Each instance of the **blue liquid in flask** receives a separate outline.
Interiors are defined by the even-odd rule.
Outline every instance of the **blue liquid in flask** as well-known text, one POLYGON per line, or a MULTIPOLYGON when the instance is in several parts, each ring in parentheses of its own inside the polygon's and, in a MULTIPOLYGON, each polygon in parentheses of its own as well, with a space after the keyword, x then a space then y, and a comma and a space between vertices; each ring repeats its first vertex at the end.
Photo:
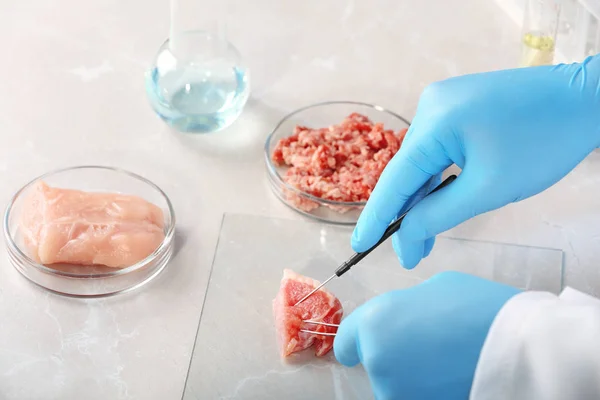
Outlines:
POLYGON ((218 131, 230 125, 239 117, 248 99, 250 90, 248 73, 245 68, 226 58, 220 58, 196 60, 183 63, 175 58, 167 46, 163 46, 157 57, 156 64, 146 75, 146 89, 151 104, 156 113, 170 125, 182 132, 205 133, 218 131))

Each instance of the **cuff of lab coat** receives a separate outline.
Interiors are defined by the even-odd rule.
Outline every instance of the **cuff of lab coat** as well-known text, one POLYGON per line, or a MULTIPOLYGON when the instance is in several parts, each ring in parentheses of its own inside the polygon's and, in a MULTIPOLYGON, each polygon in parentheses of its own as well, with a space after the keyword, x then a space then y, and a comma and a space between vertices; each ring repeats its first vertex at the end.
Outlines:
POLYGON ((519 381, 519 377, 514 376, 518 369, 514 366, 518 361, 516 355, 521 354, 520 346, 525 342, 520 337, 522 333, 520 330, 524 323, 538 311, 550 303, 559 301, 555 295, 544 292, 523 292, 510 299, 498 313, 491 327, 482 349, 472 385, 470 400, 495 400, 500 398, 509 399, 519 381))

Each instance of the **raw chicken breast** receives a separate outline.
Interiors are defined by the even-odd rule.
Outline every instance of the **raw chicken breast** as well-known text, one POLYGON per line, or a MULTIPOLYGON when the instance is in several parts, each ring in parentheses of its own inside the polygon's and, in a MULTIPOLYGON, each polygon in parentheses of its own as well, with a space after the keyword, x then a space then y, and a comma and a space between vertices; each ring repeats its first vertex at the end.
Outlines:
POLYGON ((334 337, 300 332, 301 329, 327 333, 335 333, 338 328, 319 325, 302 323, 307 320, 337 324, 341 322, 343 311, 340 301, 332 294, 324 288, 319 290, 297 306, 294 305, 310 291, 319 285, 318 281, 298 274, 286 268, 279 291, 273 302, 273 309, 278 341, 282 357, 286 357, 295 352, 301 351, 314 345, 316 356, 323 356, 333 348, 334 337))
POLYGON ((150 255, 161 243, 165 237, 163 212, 160 208, 139 197, 118 194, 85 192, 76 190, 53 188, 41 181, 32 188, 32 192, 25 200, 21 215, 21 232, 30 256, 37 262, 44 264, 62 263, 88 265, 101 265, 117 268, 130 266, 150 255))

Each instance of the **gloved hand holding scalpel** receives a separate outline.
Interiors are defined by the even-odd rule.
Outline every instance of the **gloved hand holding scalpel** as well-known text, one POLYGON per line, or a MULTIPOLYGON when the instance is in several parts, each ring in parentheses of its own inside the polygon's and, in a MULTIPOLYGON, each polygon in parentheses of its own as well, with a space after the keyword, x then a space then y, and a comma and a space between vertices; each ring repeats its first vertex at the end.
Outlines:
MULTIPOLYGON (((454 163, 463 170, 455 182, 423 199, 410 210, 392 241, 404 268, 414 268, 432 249, 435 236, 477 215, 538 194, 564 177, 600 144, 600 55, 575 64, 500 71, 457 77, 433 84, 421 96, 416 115, 401 149, 387 166, 360 217, 352 238, 354 251, 363 252, 374 245, 411 196, 428 180, 454 163)), ((339 362, 349 366, 362 362, 378 399, 486 399, 600 399, 600 353, 596 344, 600 333, 600 301, 568 288, 558 297, 548 293, 524 292, 463 274, 443 275, 421 285, 381 295, 364 304, 343 321, 336 337, 334 350, 339 362), (578 381, 568 380, 577 375, 578 381)))

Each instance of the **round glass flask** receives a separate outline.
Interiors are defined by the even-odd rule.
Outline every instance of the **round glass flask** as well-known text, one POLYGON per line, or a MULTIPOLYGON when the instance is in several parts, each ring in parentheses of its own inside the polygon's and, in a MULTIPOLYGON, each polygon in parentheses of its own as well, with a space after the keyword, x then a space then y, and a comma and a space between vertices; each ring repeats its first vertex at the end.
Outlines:
MULTIPOLYGON (((250 91, 250 82, 249 71, 244 65, 239 52, 225 37, 223 24, 219 23, 216 30, 193 30, 178 21, 177 15, 181 15, 180 8, 172 5, 171 35, 160 48, 152 66, 146 73, 146 89, 148 98, 154 110, 165 122, 182 132, 207 133, 219 131, 232 124, 240 115, 248 99, 250 91)), ((171 0, 176 3, 183 0, 171 0)))

